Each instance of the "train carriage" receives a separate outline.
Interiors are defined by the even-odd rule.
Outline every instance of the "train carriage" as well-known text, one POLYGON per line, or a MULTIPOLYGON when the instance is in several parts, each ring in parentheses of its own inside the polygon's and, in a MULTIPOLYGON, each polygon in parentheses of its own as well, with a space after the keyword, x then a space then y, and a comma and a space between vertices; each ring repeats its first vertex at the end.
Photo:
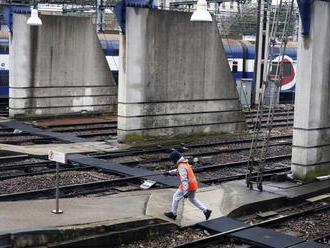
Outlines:
POLYGON ((6 38, 0 38, 0 101, 8 101, 9 91, 9 46, 8 39, 6 38))

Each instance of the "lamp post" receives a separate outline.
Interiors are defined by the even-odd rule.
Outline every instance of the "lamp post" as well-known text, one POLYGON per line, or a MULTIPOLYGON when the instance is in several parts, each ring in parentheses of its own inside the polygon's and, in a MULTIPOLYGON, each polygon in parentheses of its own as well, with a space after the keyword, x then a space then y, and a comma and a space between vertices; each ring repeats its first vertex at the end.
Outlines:
POLYGON ((195 22, 212 22, 212 18, 210 14, 207 10, 207 4, 206 0, 198 0, 197 3, 197 7, 196 11, 192 14, 190 21, 195 22))

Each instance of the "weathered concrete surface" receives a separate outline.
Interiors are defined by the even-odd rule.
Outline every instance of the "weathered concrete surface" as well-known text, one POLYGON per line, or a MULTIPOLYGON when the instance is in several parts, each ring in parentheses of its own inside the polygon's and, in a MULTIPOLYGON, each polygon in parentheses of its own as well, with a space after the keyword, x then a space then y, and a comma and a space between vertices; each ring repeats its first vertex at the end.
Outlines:
POLYGON ((51 213, 51 210, 55 209, 55 200, 37 200, 27 201, 5 202, 0 202, 2 209, 0 215, 2 220, 0 226, 0 231, 23 228, 58 226, 69 226, 92 223, 109 220, 114 220, 127 219, 133 216, 137 217, 145 215, 145 205, 149 198, 149 194, 143 193, 134 195, 130 194, 126 194, 107 197, 91 198, 72 198, 60 199, 60 208, 65 212, 62 214, 55 214, 51 213))
POLYGON ((245 126, 244 117, 241 111, 241 107, 236 89, 216 24, 217 23, 190 23, 190 13, 143 9, 127 8, 126 36, 122 37, 120 50, 121 64, 118 103, 118 141, 124 141, 127 135, 155 136, 209 132, 222 132, 241 131, 245 126))
POLYGON ((330 87, 330 26, 325 24, 330 23, 330 3, 323 1, 314 1, 312 4, 311 17, 310 38, 304 38, 300 37, 298 52, 297 80, 295 106, 292 159, 292 170, 295 176, 302 179, 311 178, 322 175, 330 174, 330 100, 329 102, 330 87))
POLYGON ((13 21, 13 33, 10 40, 10 88, 9 113, 12 118, 19 115, 25 116, 60 115, 84 111, 93 112, 115 112, 117 108, 117 89, 108 66, 94 27, 90 18, 59 16, 41 16, 44 25, 37 27, 31 27, 25 24, 29 15, 14 14, 13 21))

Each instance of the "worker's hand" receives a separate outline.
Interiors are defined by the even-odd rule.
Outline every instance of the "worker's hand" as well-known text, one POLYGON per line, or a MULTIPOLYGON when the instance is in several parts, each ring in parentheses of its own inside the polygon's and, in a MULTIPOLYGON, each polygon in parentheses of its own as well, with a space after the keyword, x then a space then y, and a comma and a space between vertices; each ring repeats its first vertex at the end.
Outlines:
POLYGON ((188 193, 185 193, 183 197, 186 198, 188 198, 190 194, 190 192, 186 192, 188 193))
POLYGON ((169 173, 171 172, 167 171, 163 173, 165 176, 169 176, 171 174, 169 173))

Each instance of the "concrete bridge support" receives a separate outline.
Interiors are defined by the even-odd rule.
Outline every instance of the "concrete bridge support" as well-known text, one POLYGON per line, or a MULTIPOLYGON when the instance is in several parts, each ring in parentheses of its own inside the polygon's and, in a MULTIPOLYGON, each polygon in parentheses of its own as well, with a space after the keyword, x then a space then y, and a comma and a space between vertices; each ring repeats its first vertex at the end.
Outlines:
POLYGON ((73 114, 83 112, 117 112, 117 89, 110 72, 93 24, 90 18, 59 16, 41 16, 43 25, 39 27, 31 27, 26 24, 28 15, 13 14, 13 31, 10 41, 10 88, 9 111, 10 117, 25 116, 41 116, 73 114))
POLYGON ((154 10, 138 8, 127 8, 126 17, 126 36, 122 37, 120 50, 121 54, 121 68, 119 78, 118 113, 118 141, 124 141, 129 135, 148 136, 167 136, 171 135, 216 132, 226 132, 241 131, 245 126, 245 122, 234 81, 229 67, 219 33, 215 23, 194 23, 190 22, 191 13, 154 10))
POLYGON ((322 1, 312 1, 310 35, 308 38, 300 38, 298 52, 297 80, 295 106, 292 159, 292 170, 295 176, 302 179, 313 178, 317 176, 330 174, 330 24, 330 2, 322 1))

